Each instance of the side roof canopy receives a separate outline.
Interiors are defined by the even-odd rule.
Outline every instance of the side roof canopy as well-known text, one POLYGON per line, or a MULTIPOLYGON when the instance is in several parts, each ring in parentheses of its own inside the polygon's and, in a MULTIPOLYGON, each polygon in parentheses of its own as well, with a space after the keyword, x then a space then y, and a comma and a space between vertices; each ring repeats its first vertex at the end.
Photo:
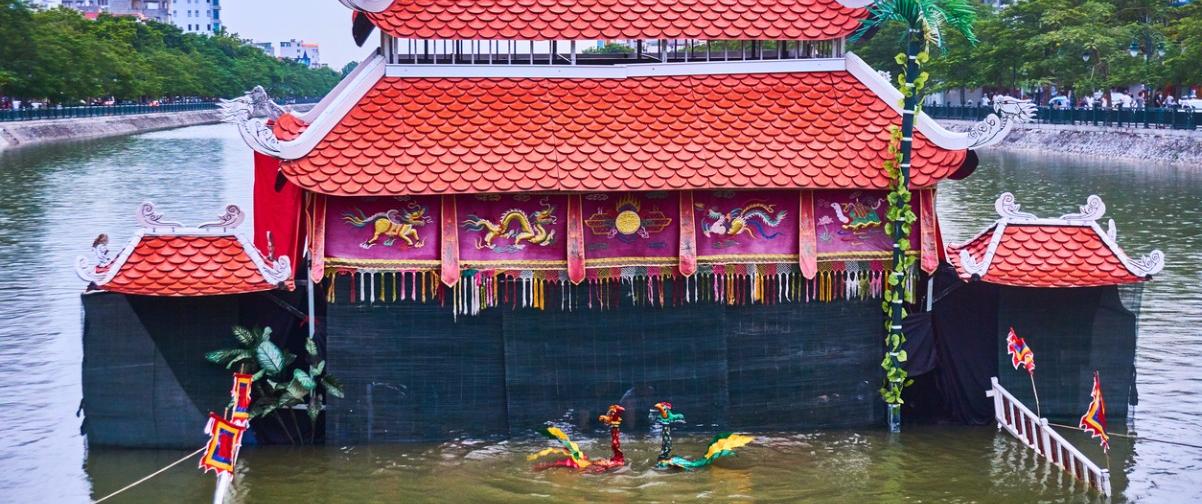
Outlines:
POLYGON ((1107 209, 1099 196, 1091 195, 1079 212, 1067 214, 1055 219, 1038 217, 1021 209, 1012 193, 1002 193, 994 205, 1000 217, 995 223, 968 241, 948 246, 947 256, 961 278, 1015 287, 1090 287, 1128 284, 1146 281, 1164 268, 1164 255, 1158 249, 1139 259, 1129 257, 1117 243, 1117 232, 1112 218, 1104 231, 1098 223, 1107 209))

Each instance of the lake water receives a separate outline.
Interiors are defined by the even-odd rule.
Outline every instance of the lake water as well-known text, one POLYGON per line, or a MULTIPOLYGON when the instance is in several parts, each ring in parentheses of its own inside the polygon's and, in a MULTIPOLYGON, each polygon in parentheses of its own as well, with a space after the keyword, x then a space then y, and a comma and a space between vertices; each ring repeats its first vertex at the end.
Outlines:
MULTIPOLYGON (((214 218, 228 201, 249 210, 251 156, 230 126, 203 126, 124 138, 19 150, 0 156, 0 367, 0 502, 83 502, 106 494, 184 455, 177 451, 88 449, 76 414, 81 397, 80 282, 71 270, 75 256, 86 253, 97 232, 109 232, 114 244, 124 243, 133 232, 135 205, 150 199, 173 220, 196 223, 214 218)), ((596 476, 531 471, 523 456, 548 445, 540 441, 487 442, 470 440, 434 445, 297 448, 249 448, 243 453, 236 482, 237 502, 494 501, 519 502, 624 502, 713 500, 887 502, 1087 502, 1102 501, 992 427, 907 426, 899 437, 876 430, 767 435, 712 470, 688 474, 667 474, 648 470, 659 446, 646 432, 625 433, 624 442, 631 466, 615 474, 596 476)), ((1091 194, 1101 194, 1118 226, 1119 242, 1134 256, 1159 248, 1168 256, 1168 267, 1144 291, 1137 362, 1140 403, 1126 426, 1111 426, 1148 438, 1202 444, 1202 257, 1202 170, 1104 160, 985 152, 978 172, 968 180, 942 184, 940 207, 948 241, 967 239, 994 219, 992 203, 999 192, 1013 191, 1026 210, 1051 217, 1073 211, 1091 194)), ((1202 449, 1112 437, 1111 461, 1116 501, 1195 502, 1202 500, 1202 449)), ((188 461, 111 502, 204 502, 210 500, 214 480, 188 461)), ((679 454, 700 454, 708 438, 683 436, 676 444, 679 454)), ((1099 462, 1102 453, 1082 435, 1068 435, 1099 462)), ((606 438, 582 443, 588 453, 608 453, 606 438)))

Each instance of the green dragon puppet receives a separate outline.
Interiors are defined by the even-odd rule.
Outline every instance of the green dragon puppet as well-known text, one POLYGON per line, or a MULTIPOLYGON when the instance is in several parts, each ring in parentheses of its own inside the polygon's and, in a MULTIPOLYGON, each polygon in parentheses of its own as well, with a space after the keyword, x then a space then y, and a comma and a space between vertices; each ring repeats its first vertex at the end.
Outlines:
POLYGON ((694 460, 679 456, 672 456, 671 427, 673 423, 684 423, 685 419, 683 414, 672 411, 672 405, 668 402, 659 402, 650 411, 650 419, 661 426, 661 449, 657 459, 657 468, 662 469, 676 468, 689 471, 705 467, 713 463, 720 458, 734 454, 735 449, 749 444, 755 439, 749 436, 731 433, 720 433, 711 442, 703 458, 694 460))

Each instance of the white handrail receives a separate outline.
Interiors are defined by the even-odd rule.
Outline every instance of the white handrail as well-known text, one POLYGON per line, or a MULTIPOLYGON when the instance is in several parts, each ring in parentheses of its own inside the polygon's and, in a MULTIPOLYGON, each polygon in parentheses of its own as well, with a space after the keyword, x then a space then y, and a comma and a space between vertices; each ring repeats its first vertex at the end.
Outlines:
POLYGON ((1089 459, 1058 433, 1049 426, 1047 419, 1040 418, 1000 385, 996 377, 991 377, 992 388, 985 393, 994 400, 995 417, 999 430, 1004 429, 1051 462, 1090 487, 1095 488, 1104 495, 1111 496, 1111 486, 1109 470, 1100 467, 1089 459))

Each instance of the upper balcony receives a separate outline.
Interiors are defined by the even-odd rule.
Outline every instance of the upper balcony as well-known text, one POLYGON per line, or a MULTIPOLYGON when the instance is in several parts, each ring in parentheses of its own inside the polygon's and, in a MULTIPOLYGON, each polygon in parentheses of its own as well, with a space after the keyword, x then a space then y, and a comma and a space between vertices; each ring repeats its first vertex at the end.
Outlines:
POLYGON ((356 11, 356 36, 361 43, 373 29, 380 28, 382 53, 389 64, 615 65, 827 58, 842 57, 846 39, 859 27, 870 0, 398 0, 340 0, 356 11))
POLYGON ((814 41, 794 40, 723 40, 718 41, 670 40, 577 41, 453 40, 436 40, 398 39, 386 34, 382 36, 381 53, 389 65, 586 65, 595 66, 645 64, 822 59, 843 57, 846 39, 814 41))

